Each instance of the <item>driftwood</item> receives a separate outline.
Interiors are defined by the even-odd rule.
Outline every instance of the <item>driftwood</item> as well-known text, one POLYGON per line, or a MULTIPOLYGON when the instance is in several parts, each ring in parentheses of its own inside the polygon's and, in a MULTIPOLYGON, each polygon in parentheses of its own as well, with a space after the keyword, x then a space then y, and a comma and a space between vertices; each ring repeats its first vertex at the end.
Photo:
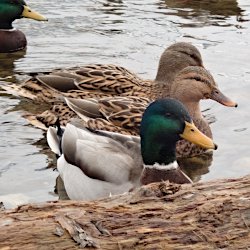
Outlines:
POLYGON ((134 192, 97 201, 89 202, 63 201, 24 205, 12 210, 5 210, 0 212, 0 250, 15 249, 77 249, 85 247, 89 249, 181 249, 250 249, 250 176, 237 179, 223 180, 182 186, 165 182, 157 183, 142 187, 134 192))

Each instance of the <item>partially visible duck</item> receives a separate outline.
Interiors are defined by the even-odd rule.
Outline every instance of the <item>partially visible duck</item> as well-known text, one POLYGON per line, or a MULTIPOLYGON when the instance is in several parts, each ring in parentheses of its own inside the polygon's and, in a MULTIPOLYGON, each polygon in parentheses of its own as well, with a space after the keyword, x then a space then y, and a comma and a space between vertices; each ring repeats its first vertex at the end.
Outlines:
MULTIPOLYGON (((154 99, 133 96, 129 97, 109 97, 97 99, 82 99, 66 98, 66 102, 68 106, 62 105, 55 106, 53 110, 48 111, 38 116, 32 116, 26 117, 33 123, 38 120, 44 124, 48 125, 53 124, 59 119, 66 124, 75 115, 67 108, 69 107, 81 118, 86 126, 91 129, 105 130, 109 131, 118 132, 124 134, 138 135, 140 130, 141 117, 146 107, 154 99)), ((203 68, 190 66, 182 70, 177 76, 171 87, 169 96, 179 100, 184 104, 188 111, 197 128, 210 138, 212 138, 212 133, 208 122, 204 119, 200 109, 200 100, 205 99, 212 99, 226 106, 232 107, 236 107, 237 103, 233 102, 220 91, 218 86, 209 72, 203 68)), ((177 157, 189 157, 199 155, 205 152, 204 149, 185 140, 182 140, 177 143, 177 157)))
POLYGON ((201 55, 197 48, 190 43, 178 42, 168 47, 162 54, 159 63, 157 74, 155 80, 145 80, 128 70, 120 66, 105 64, 91 64, 79 67, 75 67, 68 69, 59 69, 48 72, 32 74, 31 78, 22 84, 3 87, 7 90, 12 90, 18 95, 39 101, 54 102, 58 97, 62 95, 74 98, 81 98, 86 97, 85 91, 89 93, 88 97, 118 96, 129 96, 134 95, 144 97, 154 96, 158 98, 164 97, 169 91, 169 87, 173 81, 177 73, 184 68, 188 66, 203 66, 201 55))
POLYGON ((40 21, 47 21, 47 18, 36 12, 30 9, 23 0, 0 0, 0 53, 6 53, 13 52, 24 49, 27 45, 27 41, 25 36, 23 32, 12 27, 12 23, 14 20, 19 19, 24 17, 40 21))
POLYGON ((53 151, 60 156, 57 162, 57 168, 64 182, 66 191, 70 199, 79 200, 91 200, 116 194, 120 194, 128 191, 145 184, 167 180, 176 183, 189 183, 192 181, 179 169, 176 159, 175 152, 176 142, 182 138, 190 141, 208 149, 216 149, 217 147, 212 140, 200 132, 194 125, 191 118, 183 104, 176 100, 171 98, 157 100, 148 106, 143 115, 140 128, 140 137, 136 136, 129 136, 103 131, 91 131, 86 128, 80 128, 69 123, 66 127, 61 139, 61 131, 51 127, 47 133, 47 137, 48 143, 53 151))

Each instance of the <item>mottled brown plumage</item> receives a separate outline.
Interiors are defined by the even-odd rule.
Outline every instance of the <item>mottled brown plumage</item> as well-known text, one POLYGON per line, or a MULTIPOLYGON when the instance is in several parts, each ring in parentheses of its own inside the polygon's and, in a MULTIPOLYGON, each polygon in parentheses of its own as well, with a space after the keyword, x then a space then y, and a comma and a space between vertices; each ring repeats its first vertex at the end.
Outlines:
MULTIPOLYGON (((141 121, 141 116, 147 106, 154 98, 143 98, 133 96, 135 97, 116 97, 102 98, 98 100, 91 100, 69 99, 66 100, 69 107, 73 110, 80 116, 87 126, 93 129, 104 129, 109 131, 113 131, 138 135, 141 121), (91 111, 90 110, 89 102, 92 102, 91 111), (99 115, 97 118, 97 115, 99 111, 99 115), (122 127, 123 131, 120 130, 122 127)), ((212 133, 208 123, 204 118, 200 110, 200 100, 205 99, 212 99, 222 104, 229 106, 236 106, 236 104, 222 94, 212 76, 208 71, 201 67, 194 67, 190 66, 182 70, 177 76, 171 87, 168 97, 173 97, 181 101, 187 108, 194 122, 199 129, 210 138, 212 138, 212 133)), ((205 150, 193 144, 183 140, 177 143, 177 157, 181 157, 194 156, 205 152, 205 150)))
POLYGON ((155 80, 145 80, 128 70, 122 67, 114 65, 98 64, 92 64, 79 67, 75 67, 67 69, 56 69, 50 72, 46 72, 38 74, 32 74, 32 77, 22 84, 20 85, 4 86, 5 89, 15 91, 18 95, 39 101, 53 102, 58 99, 61 95, 74 98, 98 97, 111 96, 133 96, 150 97, 154 99, 157 97, 164 97, 169 91, 169 87, 178 72, 188 66, 203 66, 203 65, 200 53, 195 46, 188 43, 180 42, 168 47, 163 53, 160 59, 157 74, 155 80))
MULTIPOLYGON (((77 113, 83 118, 85 125, 91 128, 117 132, 125 134, 137 135, 138 133, 142 114, 148 104, 156 99, 167 97, 172 97, 182 101, 189 111, 194 121, 198 126, 200 130, 210 137, 213 137, 208 124, 204 119, 200 111, 199 102, 202 99, 211 98, 225 105, 234 106, 235 104, 228 99, 219 91, 215 82, 211 74, 202 67, 203 65, 200 53, 195 47, 187 43, 176 43, 167 48, 163 53, 160 59, 157 75, 154 81, 144 80, 124 68, 113 65, 87 65, 83 67, 76 67, 65 70, 60 69, 41 75, 34 76, 30 79, 20 86, 11 86, 21 95, 40 102, 41 100, 55 105, 48 111, 36 116, 25 116, 29 121, 36 126, 43 128, 53 125, 58 119, 63 126, 77 113), (61 101, 63 96, 68 98, 67 104, 70 106, 71 110, 61 101), (218 92, 217 96, 213 93, 218 92)), ((189 156, 199 154, 205 151, 188 143, 180 142, 177 148, 177 156, 189 156)))
MULTIPOLYGON (((124 134, 138 135, 141 121, 142 114, 150 102, 154 100, 154 98, 150 98, 133 96, 127 97, 119 96, 117 97, 89 98, 82 99, 66 98, 66 104, 55 105, 52 110, 47 111, 34 119, 44 123, 48 126, 55 123, 59 119, 62 124, 66 124, 76 114, 81 118, 84 125, 92 129, 104 130, 118 132, 124 134), (54 117, 51 123, 51 117, 54 117), (51 114, 47 115, 49 111, 51 114)), ((178 74, 169 91, 169 96, 180 100, 187 108, 195 124, 203 133, 212 138, 212 133, 208 123, 203 117, 201 113, 199 104, 200 100, 209 98, 228 106, 235 106, 236 104, 222 94, 210 73, 202 67, 193 67, 191 66, 184 69, 178 74)), ((204 153, 205 150, 186 141, 182 140, 177 144, 177 157, 183 157, 192 156, 204 153)))

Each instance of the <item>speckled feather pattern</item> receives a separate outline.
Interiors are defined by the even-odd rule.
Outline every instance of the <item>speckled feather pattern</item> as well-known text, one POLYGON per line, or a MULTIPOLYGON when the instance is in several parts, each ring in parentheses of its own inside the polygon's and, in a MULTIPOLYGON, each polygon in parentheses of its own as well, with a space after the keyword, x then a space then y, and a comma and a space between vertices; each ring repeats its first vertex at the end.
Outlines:
MULTIPOLYGON (((74 67, 67 69, 56 69, 50 72, 44 72, 40 74, 33 74, 32 77, 20 86, 11 86, 15 91, 21 95, 38 102, 46 102, 51 104, 52 108, 37 116, 26 116, 28 120, 32 121, 32 124, 37 125, 36 120, 47 127, 53 125, 58 119, 63 126, 71 119, 76 116, 75 112, 69 109, 62 100, 62 97, 86 99, 91 98, 98 99, 99 111, 103 116, 96 119, 91 118, 84 124, 93 129, 103 129, 109 131, 115 131, 120 133, 137 135, 139 131, 141 116, 148 104, 156 99, 171 96, 170 89, 177 73, 188 66, 201 66, 203 65, 200 53, 193 45, 181 42, 173 44, 164 51, 160 58, 158 70, 155 80, 144 80, 125 68, 110 64, 91 64, 80 67, 74 67), (53 76, 59 77, 63 80, 68 79, 73 88, 66 91, 60 89, 54 89, 49 82, 53 76), (122 99, 116 99, 119 95, 122 99), (50 79, 46 79, 47 75, 50 79)), ((197 79, 187 70, 184 75, 189 78, 197 79)), ((182 145, 178 151, 187 151, 182 145)), ((202 70, 199 75, 202 77, 202 70)))
MULTIPOLYGON (((96 129, 100 130, 104 129, 108 131, 118 132, 124 134, 138 135, 139 131, 142 114, 147 106, 154 98, 148 98, 140 96, 121 97, 109 97, 95 98, 95 100, 98 104, 98 110, 103 117, 97 118, 89 118, 85 125, 92 129, 96 129)), ((42 114, 37 116, 38 120, 46 125, 47 127, 54 124, 57 118, 63 126, 72 118, 77 116, 74 111, 70 110, 64 102, 60 104, 54 105, 50 111, 46 111, 42 114)), ((177 76, 176 81, 191 81, 195 84, 200 82, 210 88, 217 86, 213 78, 205 69, 197 67, 189 67, 184 69, 181 74, 177 76)), ((205 152, 203 149, 183 140, 177 144, 177 157, 184 157, 197 155, 205 152)), ((204 120, 199 112, 196 117, 195 113, 193 119, 198 128, 210 138, 212 135, 208 123, 204 120)), ((89 91, 89 92, 86 91, 81 94, 85 96, 83 99, 96 97, 96 95, 89 91)), ((176 97, 178 100, 178 95, 181 95, 178 88, 179 84, 173 84, 174 93, 179 93, 176 97)), ((72 97, 71 93, 67 93, 64 95, 72 97)), ((86 109, 83 104, 82 109, 86 109)), ((169 96, 167 93, 165 97, 169 96)))

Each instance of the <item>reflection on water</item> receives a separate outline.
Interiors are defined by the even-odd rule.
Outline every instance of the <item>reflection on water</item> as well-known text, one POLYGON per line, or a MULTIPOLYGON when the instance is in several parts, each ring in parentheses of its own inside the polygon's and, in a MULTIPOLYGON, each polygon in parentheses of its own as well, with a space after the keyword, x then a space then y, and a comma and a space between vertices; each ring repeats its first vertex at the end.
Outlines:
MULTIPOLYGON (((239 176, 249 173, 250 159, 249 155, 250 121, 249 105, 250 93, 249 49, 250 43, 250 25, 248 21, 250 14, 250 6, 244 1, 221 0, 216 1, 180 0, 173 1, 167 0, 135 0, 131 1, 109 0, 61 1, 59 6, 58 1, 40 0, 35 1, 29 0, 31 7, 46 15, 50 21, 46 23, 38 23, 23 19, 16 21, 15 26, 24 32, 28 41, 27 51, 16 54, 0 54, 0 79, 14 81, 27 72, 40 72, 60 67, 68 67, 92 63, 111 63, 121 65, 135 72, 148 79, 154 79, 160 55, 165 48, 176 41, 187 41, 192 43, 200 50, 203 57, 205 67, 209 69, 223 92, 239 103, 238 110, 226 108, 216 103, 209 101, 202 102, 202 109, 209 109, 209 114, 217 120, 211 125, 215 141, 219 146, 212 157, 193 158, 180 160, 180 165, 185 165, 184 171, 195 181, 239 176)), ((54 157, 48 149, 42 132, 29 126, 22 116, 25 112, 37 113, 47 108, 42 103, 39 107, 23 99, 19 100, 4 96, 0 96, 0 130, 2 139, 0 143, 0 195, 9 195, 23 194, 29 201, 54 200, 52 196, 55 178, 59 173, 46 168, 51 161, 54 166, 55 162, 54 157)))
POLYGON ((13 74, 15 70, 15 63, 18 63, 18 59, 19 60, 25 56, 26 52, 26 50, 22 50, 14 53, 0 53, 0 80, 10 81, 12 82, 16 82, 16 79, 14 75, 13 74))
POLYGON ((66 192, 64 185, 64 183, 61 177, 60 176, 59 174, 57 178, 56 177, 55 192, 58 196, 59 200, 69 200, 69 198, 66 192))
POLYGON ((197 182, 201 180, 202 175, 209 173, 209 167, 211 166, 213 159, 213 154, 211 153, 206 153, 208 154, 204 154, 194 157, 190 158, 186 158, 178 159, 178 163, 182 170, 190 177, 193 182, 197 182))
POLYGON ((126 6, 123 2, 124 1, 106 0, 108 1, 104 1, 102 5, 104 6, 100 8, 99 9, 104 12, 103 13, 107 14, 116 15, 120 15, 124 14, 126 6))
POLYGON ((50 108, 50 105, 47 103, 35 103, 27 99, 23 98, 21 98, 17 105, 16 105, 7 111, 9 112, 18 111, 22 111, 22 112, 24 115, 28 113, 31 114, 37 114, 41 113, 50 108))
POLYGON ((235 25, 227 19, 230 17, 235 16, 237 21, 244 21, 243 16, 245 11, 239 7, 237 0, 176 0, 178 1, 170 0, 165 0, 164 3, 161 3, 161 7, 165 5, 169 9, 175 9, 177 12, 171 15, 177 15, 183 18, 191 20, 191 23, 182 23, 181 27, 195 27, 203 25, 230 26, 235 25))
POLYGON ((198 16, 206 14, 207 16, 212 15, 217 15, 226 17, 233 16, 241 16, 243 12, 243 10, 238 6, 238 2, 235 0, 165 0, 165 2, 168 8, 175 8, 190 9, 192 10, 190 14, 191 18, 193 16, 198 16))
POLYGON ((51 188, 55 185, 53 184, 56 173, 45 167, 48 165, 48 159, 46 155, 41 154, 41 150, 35 145, 39 140, 44 137, 42 132, 38 130, 28 126, 26 121, 21 117, 19 112, 8 112, 10 109, 15 107, 18 103, 17 99, 1 95, 0 98, 0 135, 1 133, 0 147, 0 201, 4 201, 5 207, 11 207, 22 203, 42 201, 55 199, 51 188))

